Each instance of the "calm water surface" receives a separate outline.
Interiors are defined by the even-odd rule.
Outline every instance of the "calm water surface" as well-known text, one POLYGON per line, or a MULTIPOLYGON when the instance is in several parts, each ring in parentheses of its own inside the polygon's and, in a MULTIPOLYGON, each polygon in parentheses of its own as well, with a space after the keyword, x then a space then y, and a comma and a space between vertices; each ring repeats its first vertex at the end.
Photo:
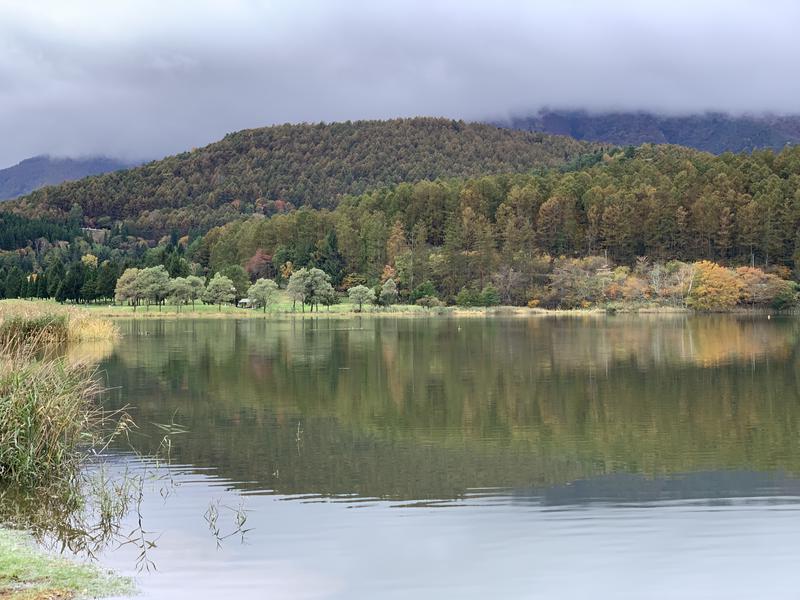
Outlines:
MULTIPOLYGON (((180 422, 189 432, 174 436, 169 479, 146 484, 142 513, 146 529, 160 536, 151 556, 159 571, 135 574, 136 549, 130 545, 105 553, 102 564, 136 576, 146 598, 307 598, 797 598, 800 579, 800 407, 798 370, 800 321, 791 318, 647 317, 496 319, 151 320, 122 322, 124 337, 101 364, 111 390, 109 407, 129 405, 142 430, 132 440, 141 452, 153 451, 162 435, 155 423, 180 422), (247 510, 249 532, 216 542, 203 515, 218 502, 220 535, 236 530, 236 510, 247 510)), ((120 448, 119 462, 136 470, 138 463, 120 448)))

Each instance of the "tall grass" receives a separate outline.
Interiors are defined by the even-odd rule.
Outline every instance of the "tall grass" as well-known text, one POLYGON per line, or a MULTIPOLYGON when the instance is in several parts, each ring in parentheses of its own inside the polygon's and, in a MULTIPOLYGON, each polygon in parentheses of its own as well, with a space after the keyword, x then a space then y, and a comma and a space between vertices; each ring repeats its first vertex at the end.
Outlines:
MULTIPOLYGON (((186 431, 176 423, 156 424, 164 433, 159 449, 151 456, 140 456, 142 469, 106 470, 105 455, 112 440, 127 436, 136 426, 125 412, 105 413, 97 400, 101 390, 94 366, 87 362, 85 348, 77 352, 81 360, 70 354, 71 350, 88 345, 97 359, 109 354, 119 330, 110 321, 76 308, 63 308, 49 302, 0 302, 0 525, 29 530, 39 542, 51 543, 94 558, 109 544, 130 544, 139 551, 135 564, 140 571, 155 568, 149 551, 157 546, 152 533, 144 529, 141 511, 145 480, 164 481, 161 496, 169 496, 172 479, 158 472, 161 465, 169 462, 172 437, 186 431), (122 530, 123 518, 131 511, 136 511, 138 527, 122 530)), ((219 507, 206 517, 217 542, 237 533, 245 535, 246 511, 236 508, 236 529, 223 535, 218 525, 219 507)), ((0 527, 0 600, 4 597, 2 565, 9 562, 0 527)))
POLYGON ((118 334, 115 324, 74 308, 65 308, 49 302, 1 301, 0 306, 0 482, 29 486, 68 476, 75 470, 83 457, 82 453, 99 443, 104 416, 96 401, 99 389, 93 368, 84 362, 67 360, 58 353, 48 351, 52 344, 94 339, 113 340, 118 334))
POLYGON ((5 300, 0 302, 0 341, 5 342, 12 340, 18 343, 31 344, 101 340, 112 340, 117 338, 119 334, 117 326, 111 321, 75 307, 65 307, 51 302, 35 301, 5 300))
POLYGON ((0 481, 24 485, 34 485, 44 481, 66 476, 76 468, 82 457, 80 449, 95 446, 103 418, 102 412, 95 401, 99 388, 93 369, 85 364, 68 362, 61 358, 42 358, 14 338, 9 338, 1 351, 0 364, 0 481))

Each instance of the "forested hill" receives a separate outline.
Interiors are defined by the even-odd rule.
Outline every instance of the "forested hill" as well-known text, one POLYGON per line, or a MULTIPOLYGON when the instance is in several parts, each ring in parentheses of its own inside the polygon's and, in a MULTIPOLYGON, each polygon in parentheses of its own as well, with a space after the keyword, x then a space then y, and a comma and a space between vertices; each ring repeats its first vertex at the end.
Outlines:
POLYGON ((208 146, 131 169, 39 190, 7 207, 28 217, 61 217, 79 204, 86 225, 106 226, 117 220, 125 220, 133 232, 148 235, 173 231, 204 230, 247 213, 283 213, 295 206, 334 207, 342 194, 359 194, 376 187, 428 179, 463 177, 510 172, 529 172, 535 168, 560 166, 600 147, 594 144, 563 137, 504 129, 489 125, 432 118, 415 118, 383 121, 363 121, 327 124, 283 125, 235 132, 208 146))
MULTIPOLYGON (((342 198, 334 210, 305 207, 266 217, 261 213, 234 219, 205 233, 144 240, 121 227, 79 233, 85 218, 76 206, 62 223, 0 214, 0 293, 10 297, 36 296, 84 302, 114 297, 118 277, 129 267, 143 268, 147 278, 157 275, 161 283, 154 287, 148 279, 134 280, 152 301, 160 301, 169 291, 169 277, 225 275, 242 298, 256 279, 270 278, 283 285, 304 267, 321 269, 342 292, 363 285, 380 286, 392 280, 401 298, 413 302, 498 303, 569 308, 623 301, 683 306, 690 302, 701 310, 726 309, 739 304, 785 307, 795 304, 795 285, 785 280, 800 273, 800 147, 716 156, 676 145, 615 148, 564 169, 404 183, 342 198)), ((231 285, 219 280, 223 293, 230 294, 231 285)))
POLYGON ((134 165, 114 159, 105 157, 97 157, 76 159, 70 158, 56 158, 48 156, 38 156, 21 161, 16 165, 0 170, 0 200, 15 198, 31 192, 44 186, 59 184, 63 182, 77 180, 85 177, 123 169, 134 165))
POLYGON ((640 145, 644 143, 675 144, 719 154, 727 151, 740 152, 763 148, 782 149, 785 145, 800 143, 800 117, 752 116, 733 116, 717 113, 712 113, 683 116, 666 116, 643 112, 589 113, 582 111, 544 111, 533 115, 513 117, 502 124, 520 130, 565 135, 584 140, 601 141, 618 145, 640 145))

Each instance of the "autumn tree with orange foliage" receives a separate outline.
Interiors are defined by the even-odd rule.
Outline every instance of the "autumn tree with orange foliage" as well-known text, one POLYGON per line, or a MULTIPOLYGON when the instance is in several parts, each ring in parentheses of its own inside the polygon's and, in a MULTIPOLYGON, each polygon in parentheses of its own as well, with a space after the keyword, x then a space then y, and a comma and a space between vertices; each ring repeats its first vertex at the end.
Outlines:
POLYGON ((687 306, 702 311, 724 311, 735 307, 739 301, 742 289, 742 282, 735 272, 710 261, 703 261, 694 263, 694 274, 687 300, 687 306))

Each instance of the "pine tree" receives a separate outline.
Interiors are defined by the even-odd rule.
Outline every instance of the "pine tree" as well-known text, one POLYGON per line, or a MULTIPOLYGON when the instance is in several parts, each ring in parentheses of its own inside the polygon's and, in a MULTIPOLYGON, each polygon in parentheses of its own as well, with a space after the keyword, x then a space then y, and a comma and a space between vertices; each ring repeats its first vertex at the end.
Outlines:
POLYGON ((44 273, 40 273, 36 280, 36 297, 42 299, 49 298, 48 289, 47 278, 44 273))
POLYGON ((59 260, 51 265, 46 271, 47 289, 47 293, 48 297, 55 298, 57 295, 58 290, 62 283, 66 275, 65 269, 63 263, 59 260))
POLYGON ((22 272, 18 267, 14 266, 7 274, 5 282, 5 298, 19 298, 23 286, 24 276, 22 272))
POLYGON ((320 242, 318 246, 316 263, 318 267, 329 275, 333 285, 338 286, 341 282, 344 275, 344 260, 338 248, 338 241, 335 229, 331 229, 320 242))

